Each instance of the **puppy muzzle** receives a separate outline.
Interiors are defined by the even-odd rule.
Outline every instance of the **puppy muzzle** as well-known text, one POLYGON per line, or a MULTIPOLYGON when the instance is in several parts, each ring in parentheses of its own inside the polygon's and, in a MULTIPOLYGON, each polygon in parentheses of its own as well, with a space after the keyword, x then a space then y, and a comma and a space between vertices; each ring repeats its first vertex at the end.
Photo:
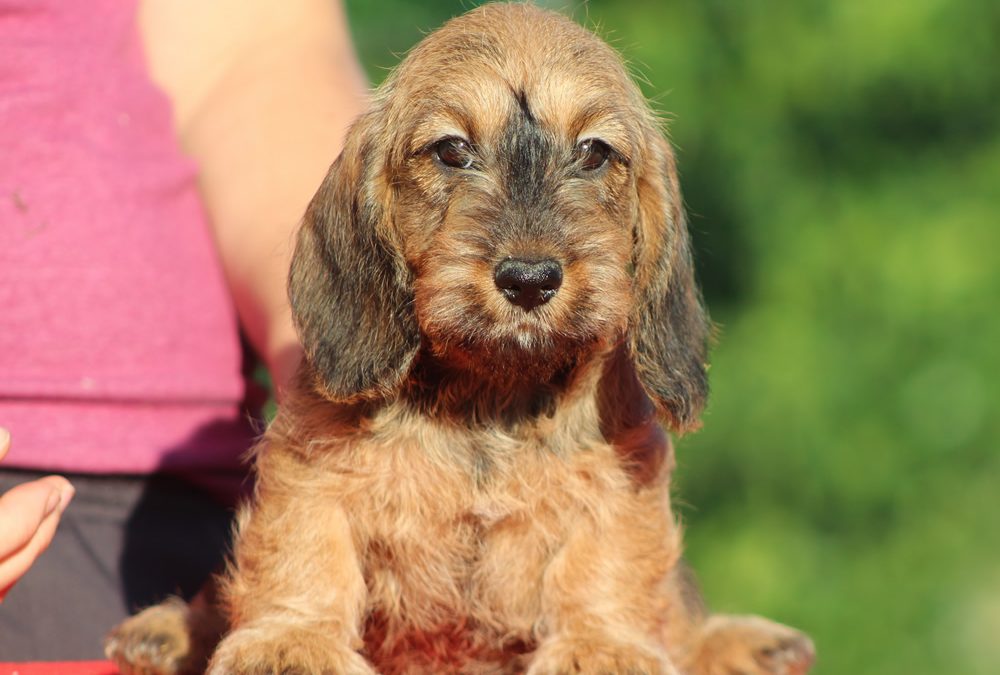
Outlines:
POLYGON ((554 259, 534 260, 507 258, 499 263, 494 270, 494 281, 498 290, 511 303, 527 311, 546 303, 556 295, 562 283, 563 275, 561 264, 554 259))

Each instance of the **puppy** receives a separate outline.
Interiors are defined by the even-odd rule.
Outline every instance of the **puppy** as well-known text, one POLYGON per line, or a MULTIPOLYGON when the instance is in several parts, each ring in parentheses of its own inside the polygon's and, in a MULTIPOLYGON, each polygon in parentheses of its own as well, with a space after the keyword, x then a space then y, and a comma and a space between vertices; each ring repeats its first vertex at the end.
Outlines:
POLYGON ((290 277, 290 299, 307 356, 296 384, 256 451, 256 496, 240 515, 233 564, 222 580, 221 601, 188 607, 176 600, 147 610, 116 629, 107 650, 126 672, 159 673, 226 673, 469 673, 790 674, 808 671, 813 652, 809 639, 790 629, 753 617, 707 617, 679 564, 682 539, 667 494, 674 457, 666 429, 681 433, 695 428, 706 396, 706 344, 709 327, 696 288, 673 156, 645 102, 617 55, 599 39, 563 17, 523 4, 493 4, 474 9, 423 40, 377 92, 370 110, 358 120, 301 225, 290 277))

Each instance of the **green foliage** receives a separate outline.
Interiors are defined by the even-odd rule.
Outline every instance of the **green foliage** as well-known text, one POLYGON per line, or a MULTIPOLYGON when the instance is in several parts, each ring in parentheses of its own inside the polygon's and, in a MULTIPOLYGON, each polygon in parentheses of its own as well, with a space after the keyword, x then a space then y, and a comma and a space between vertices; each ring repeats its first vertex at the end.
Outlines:
MULTIPOLYGON (((678 510, 687 525, 688 555, 715 609, 765 614, 809 631, 819 644, 818 675, 988 675, 1000 665, 1000 394, 1000 226, 1000 5, 992 0, 802 0, 698 0, 595 2, 566 10, 613 42, 642 76, 644 90, 669 119, 669 134, 676 143, 703 285, 720 336, 713 354, 712 399, 702 431, 679 442, 678 510)), ((376 81, 419 36, 471 3, 355 0, 348 4, 359 49, 376 81)))

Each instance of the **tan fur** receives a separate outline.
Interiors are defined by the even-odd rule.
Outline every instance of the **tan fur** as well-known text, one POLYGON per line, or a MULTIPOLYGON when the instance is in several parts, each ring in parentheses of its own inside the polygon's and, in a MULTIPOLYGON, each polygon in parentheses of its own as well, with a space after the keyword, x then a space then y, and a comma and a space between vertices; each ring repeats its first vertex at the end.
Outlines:
MULTIPOLYGON (((653 673, 798 675, 812 663, 812 645, 798 632, 757 618, 707 617, 680 564, 681 534, 668 498, 674 454, 663 424, 679 431, 694 428, 704 400, 706 323, 694 279, 672 152, 616 54, 597 38, 564 18, 527 5, 488 5, 453 21, 417 46, 378 93, 314 201, 302 227, 291 278, 291 298, 308 357, 297 382, 256 451, 257 495, 241 513, 233 565, 224 579, 222 610, 231 628, 207 666, 210 673, 653 673), (564 279, 553 300, 528 312, 507 301, 493 281, 494 265, 510 256, 560 260, 564 279), (433 156, 433 144, 452 135, 470 140, 478 162, 470 170, 445 168, 433 156), (586 138, 602 138, 616 153, 599 171, 583 172, 573 153, 586 138)), ((184 667, 128 659, 153 640, 177 646, 181 622, 161 618, 184 608, 150 610, 117 629, 109 654, 133 672, 184 673, 184 667)))

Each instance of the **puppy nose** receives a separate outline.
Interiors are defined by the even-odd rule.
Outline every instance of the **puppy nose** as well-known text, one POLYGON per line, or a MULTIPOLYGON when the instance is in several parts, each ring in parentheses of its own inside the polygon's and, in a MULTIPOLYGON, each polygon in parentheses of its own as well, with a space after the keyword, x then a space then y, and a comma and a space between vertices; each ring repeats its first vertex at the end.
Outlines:
POLYGON ((499 263, 495 269, 494 280, 498 289, 510 302, 528 311, 549 301, 557 293, 562 281, 562 268, 558 262, 550 259, 538 261, 508 258, 499 263))

